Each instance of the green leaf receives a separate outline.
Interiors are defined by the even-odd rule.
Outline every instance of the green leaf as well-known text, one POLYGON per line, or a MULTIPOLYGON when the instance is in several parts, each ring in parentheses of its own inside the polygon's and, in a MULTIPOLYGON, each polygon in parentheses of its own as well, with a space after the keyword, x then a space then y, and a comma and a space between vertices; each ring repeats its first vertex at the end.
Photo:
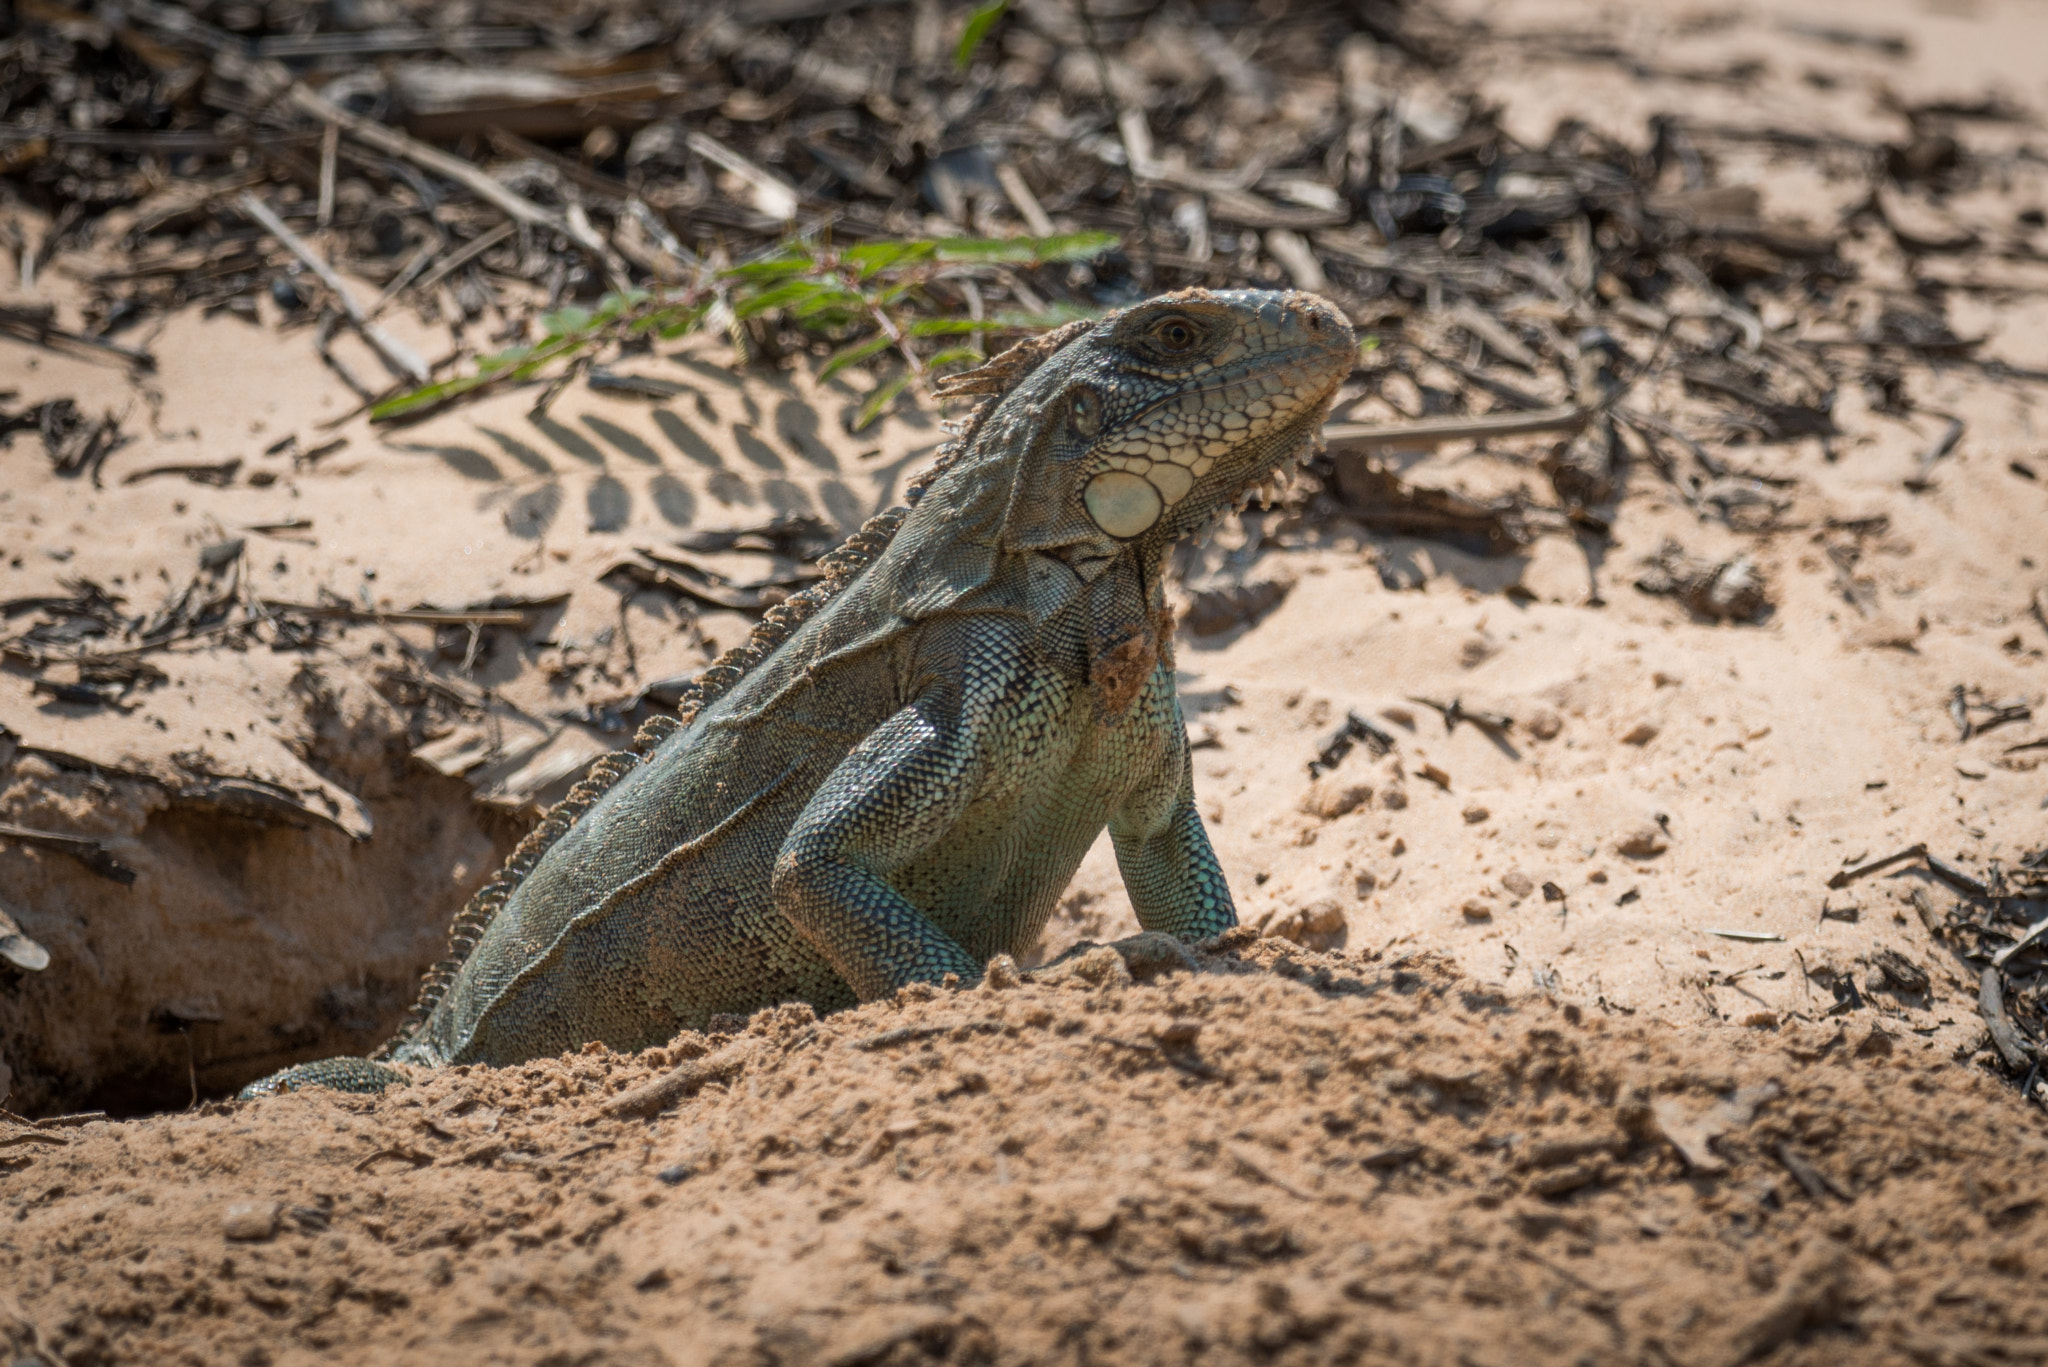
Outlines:
POLYGON ((917 337, 960 335, 1008 330, 1011 325, 991 319, 970 319, 940 318, 915 321, 903 329, 908 336, 917 337))
POLYGON ((893 342, 886 335, 879 335, 867 340, 842 349, 829 358, 818 374, 817 379, 820 384, 850 366, 855 365, 889 349, 893 342))
POLYGON ((599 299, 596 308, 596 319, 607 320, 619 317, 651 299, 650 292, 643 288, 635 287, 622 292, 608 292, 599 299))
POLYGON ((681 322, 686 330, 691 321, 705 310, 705 305, 689 306, 671 305, 652 310, 633 320, 628 329, 629 335, 638 335, 650 332, 665 336, 670 335, 667 330, 681 322))
POLYGON ((662 321, 656 324, 656 335, 665 340, 674 340, 701 326, 713 304, 708 301, 684 311, 675 319, 662 321))
POLYGON ((1377 350, 1381 345, 1381 339, 1376 335, 1369 334, 1360 340, 1359 347, 1361 354, 1369 354, 1377 350))
MULTIPOLYGON (((1013 311, 982 320, 933 316, 934 302, 925 288, 933 267, 941 262, 1032 265, 1092 259, 1119 245, 1116 234, 1091 231, 1038 238, 870 241, 841 249, 806 240, 789 240, 721 273, 732 312, 742 318, 773 314, 839 345, 820 372, 825 379, 891 349, 890 339, 873 333, 873 319, 885 315, 903 333, 902 346, 914 339, 962 338, 1000 331, 1033 331, 1096 314, 1066 305, 1032 314, 1013 311)), ((372 419, 380 421, 411 414, 490 387, 527 381, 613 340, 652 334, 671 340, 702 326, 717 304, 702 285, 683 289, 631 288, 606 294, 591 306, 571 305, 540 316, 539 341, 476 359, 470 373, 424 386, 376 405, 372 419)), ((905 389, 912 378, 907 372, 882 384, 862 405, 855 430, 873 422, 905 389)), ((930 364, 981 362, 980 354, 958 346, 942 351, 930 364)), ((1002 7, 984 4, 975 12, 993 25, 1002 7)))
POLYGON ((903 278, 893 283, 879 284, 865 296, 865 302, 871 306, 881 307, 895 303, 916 290, 920 282, 913 278, 903 278))
POLYGON ((894 378, 880 385, 862 405, 851 425, 853 431, 857 432, 864 429, 876 419, 884 409, 900 395, 911 381, 912 375, 907 370, 894 378))
POLYGON ((835 287, 818 281, 799 279, 775 286, 756 294, 748 294, 733 301, 734 317, 745 318, 797 305, 828 291, 833 291, 835 287))
POLYGON ((476 363, 478 374, 486 377, 522 362, 533 352, 534 348, 527 346, 518 346, 491 355, 480 357, 476 363))
POLYGON ((1092 260, 1117 247, 1121 239, 1116 233, 1090 231, 1044 237, 1022 237, 1003 239, 950 238, 935 243, 937 257, 940 261, 1031 265, 1092 260))
POLYGON ((943 350, 935 355, 928 358, 925 363, 928 369, 965 362, 980 363, 986 359, 980 352, 968 347, 956 347, 943 350))
POLYGON ((597 317, 591 310, 578 306, 568 306, 551 312, 541 314, 538 321, 543 332, 551 337, 586 330, 597 317))
POLYGON ((860 294, 841 288, 829 287, 789 311, 793 317, 802 320, 820 319, 820 315, 830 313, 840 316, 853 316, 865 313, 866 302, 860 294))
POLYGON ((880 241, 863 243, 845 250, 840 257, 841 264, 854 267, 858 278, 865 280, 881 271, 932 258, 936 248, 933 242, 921 240, 906 241, 880 241))
POLYGON ((955 59, 957 69, 964 70, 970 65, 977 50, 1009 7, 1009 0, 991 0, 976 7, 970 16, 956 50, 955 59))
POLYGON ((372 407, 368 416, 372 422, 386 421, 424 408, 428 408, 491 382, 486 376, 472 375, 426 385, 386 400, 372 407))

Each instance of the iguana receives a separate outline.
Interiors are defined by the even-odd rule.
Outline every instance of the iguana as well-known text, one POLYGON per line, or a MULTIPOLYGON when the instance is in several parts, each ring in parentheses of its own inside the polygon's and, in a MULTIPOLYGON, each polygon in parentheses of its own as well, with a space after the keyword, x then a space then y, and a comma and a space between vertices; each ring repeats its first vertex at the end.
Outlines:
POLYGON ((1160 574, 1169 549, 1309 450, 1357 352, 1347 320, 1326 300, 1298 292, 1185 290, 1056 329, 943 382, 937 393, 981 400, 901 506, 877 516, 821 563, 822 580, 768 612, 748 642, 707 669, 674 717, 651 720, 628 750, 603 758, 454 919, 449 960, 430 970, 408 1023, 371 1059, 339 1058, 292 1067, 245 1088, 245 1097, 314 1085, 369 1092, 406 1080, 396 1065, 509 1064, 602 1042, 620 1051, 654 1046, 713 1017, 799 1000, 830 1011, 916 983, 979 979, 989 958, 1033 945, 1080 860, 1106 825, 1140 925, 1181 938, 1211 937, 1236 923, 1231 896, 1196 809, 1160 574))

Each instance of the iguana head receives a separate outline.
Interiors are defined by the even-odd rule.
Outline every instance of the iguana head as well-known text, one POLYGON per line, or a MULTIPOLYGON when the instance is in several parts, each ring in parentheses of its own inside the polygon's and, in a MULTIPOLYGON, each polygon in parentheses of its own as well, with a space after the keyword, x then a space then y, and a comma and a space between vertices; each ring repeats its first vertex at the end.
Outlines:
POLYGON ((983 453, 1002 452, 1016 460, 1000 540, 1010 550, 1064 551, 1097 564, 1128 546, 1156 546, 1192 532, 1311 448, 1337 388, 1355 364, 1352 330, 1335 306, 1313 294, 1289 291, 1212 291, 1192 289, 1145 301, 1091 323, 1073 324, 951 382, 948 393, 1009 392, 974 432, 973 446, 983 453))

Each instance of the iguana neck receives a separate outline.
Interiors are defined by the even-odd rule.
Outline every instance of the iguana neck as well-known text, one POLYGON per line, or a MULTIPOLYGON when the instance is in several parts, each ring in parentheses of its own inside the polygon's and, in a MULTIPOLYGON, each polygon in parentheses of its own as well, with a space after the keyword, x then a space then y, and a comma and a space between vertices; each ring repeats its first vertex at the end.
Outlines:
POLYGON ((1172 617, 1165 604, 1161 575, 1164 567, 1164 549, 1140 543, 1125 547, 1083 592, 1082 605, 1085 616, 1089 682, 1097 691, 1098 716, 1111 723, 1124 714, 1162 660, 1171 663, 1172 617))

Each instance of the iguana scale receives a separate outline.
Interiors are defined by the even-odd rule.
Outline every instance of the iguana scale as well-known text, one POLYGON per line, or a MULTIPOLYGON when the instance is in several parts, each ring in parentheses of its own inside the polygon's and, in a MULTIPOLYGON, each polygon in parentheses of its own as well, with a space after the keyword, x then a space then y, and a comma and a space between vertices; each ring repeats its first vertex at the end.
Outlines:
POLYGON ((656 1045, 711 1018, 799 1000, 826 1011, 951 975, 973 982, 991 957, 1033 945, 1081 858, 1106 825, 1141 926, 1188 939, 1235 925, 1231 896, 1195 807, 1160 574, 1169 548, 1307 451, 1356 355, 1348 323, 1326 300, 1298 292, 1185 290, 1055 330, 942 384, 940 396, 979 396, 980 404, 901 506, 876 517, 822 562, 822 581, 769 612, 748 642, 704 672, 674 718, 650 721, 629 751, 606 757, 539 825, 453 921, 449 959, 429 972, 410 1020, 372 1059, 338 1058, 289 1068, 244 1090, 250 1096, 311 1085, 375 1091, 405 1079, 395 1064, 513 1063, 601 1042, 623 1051, 656 1045))

